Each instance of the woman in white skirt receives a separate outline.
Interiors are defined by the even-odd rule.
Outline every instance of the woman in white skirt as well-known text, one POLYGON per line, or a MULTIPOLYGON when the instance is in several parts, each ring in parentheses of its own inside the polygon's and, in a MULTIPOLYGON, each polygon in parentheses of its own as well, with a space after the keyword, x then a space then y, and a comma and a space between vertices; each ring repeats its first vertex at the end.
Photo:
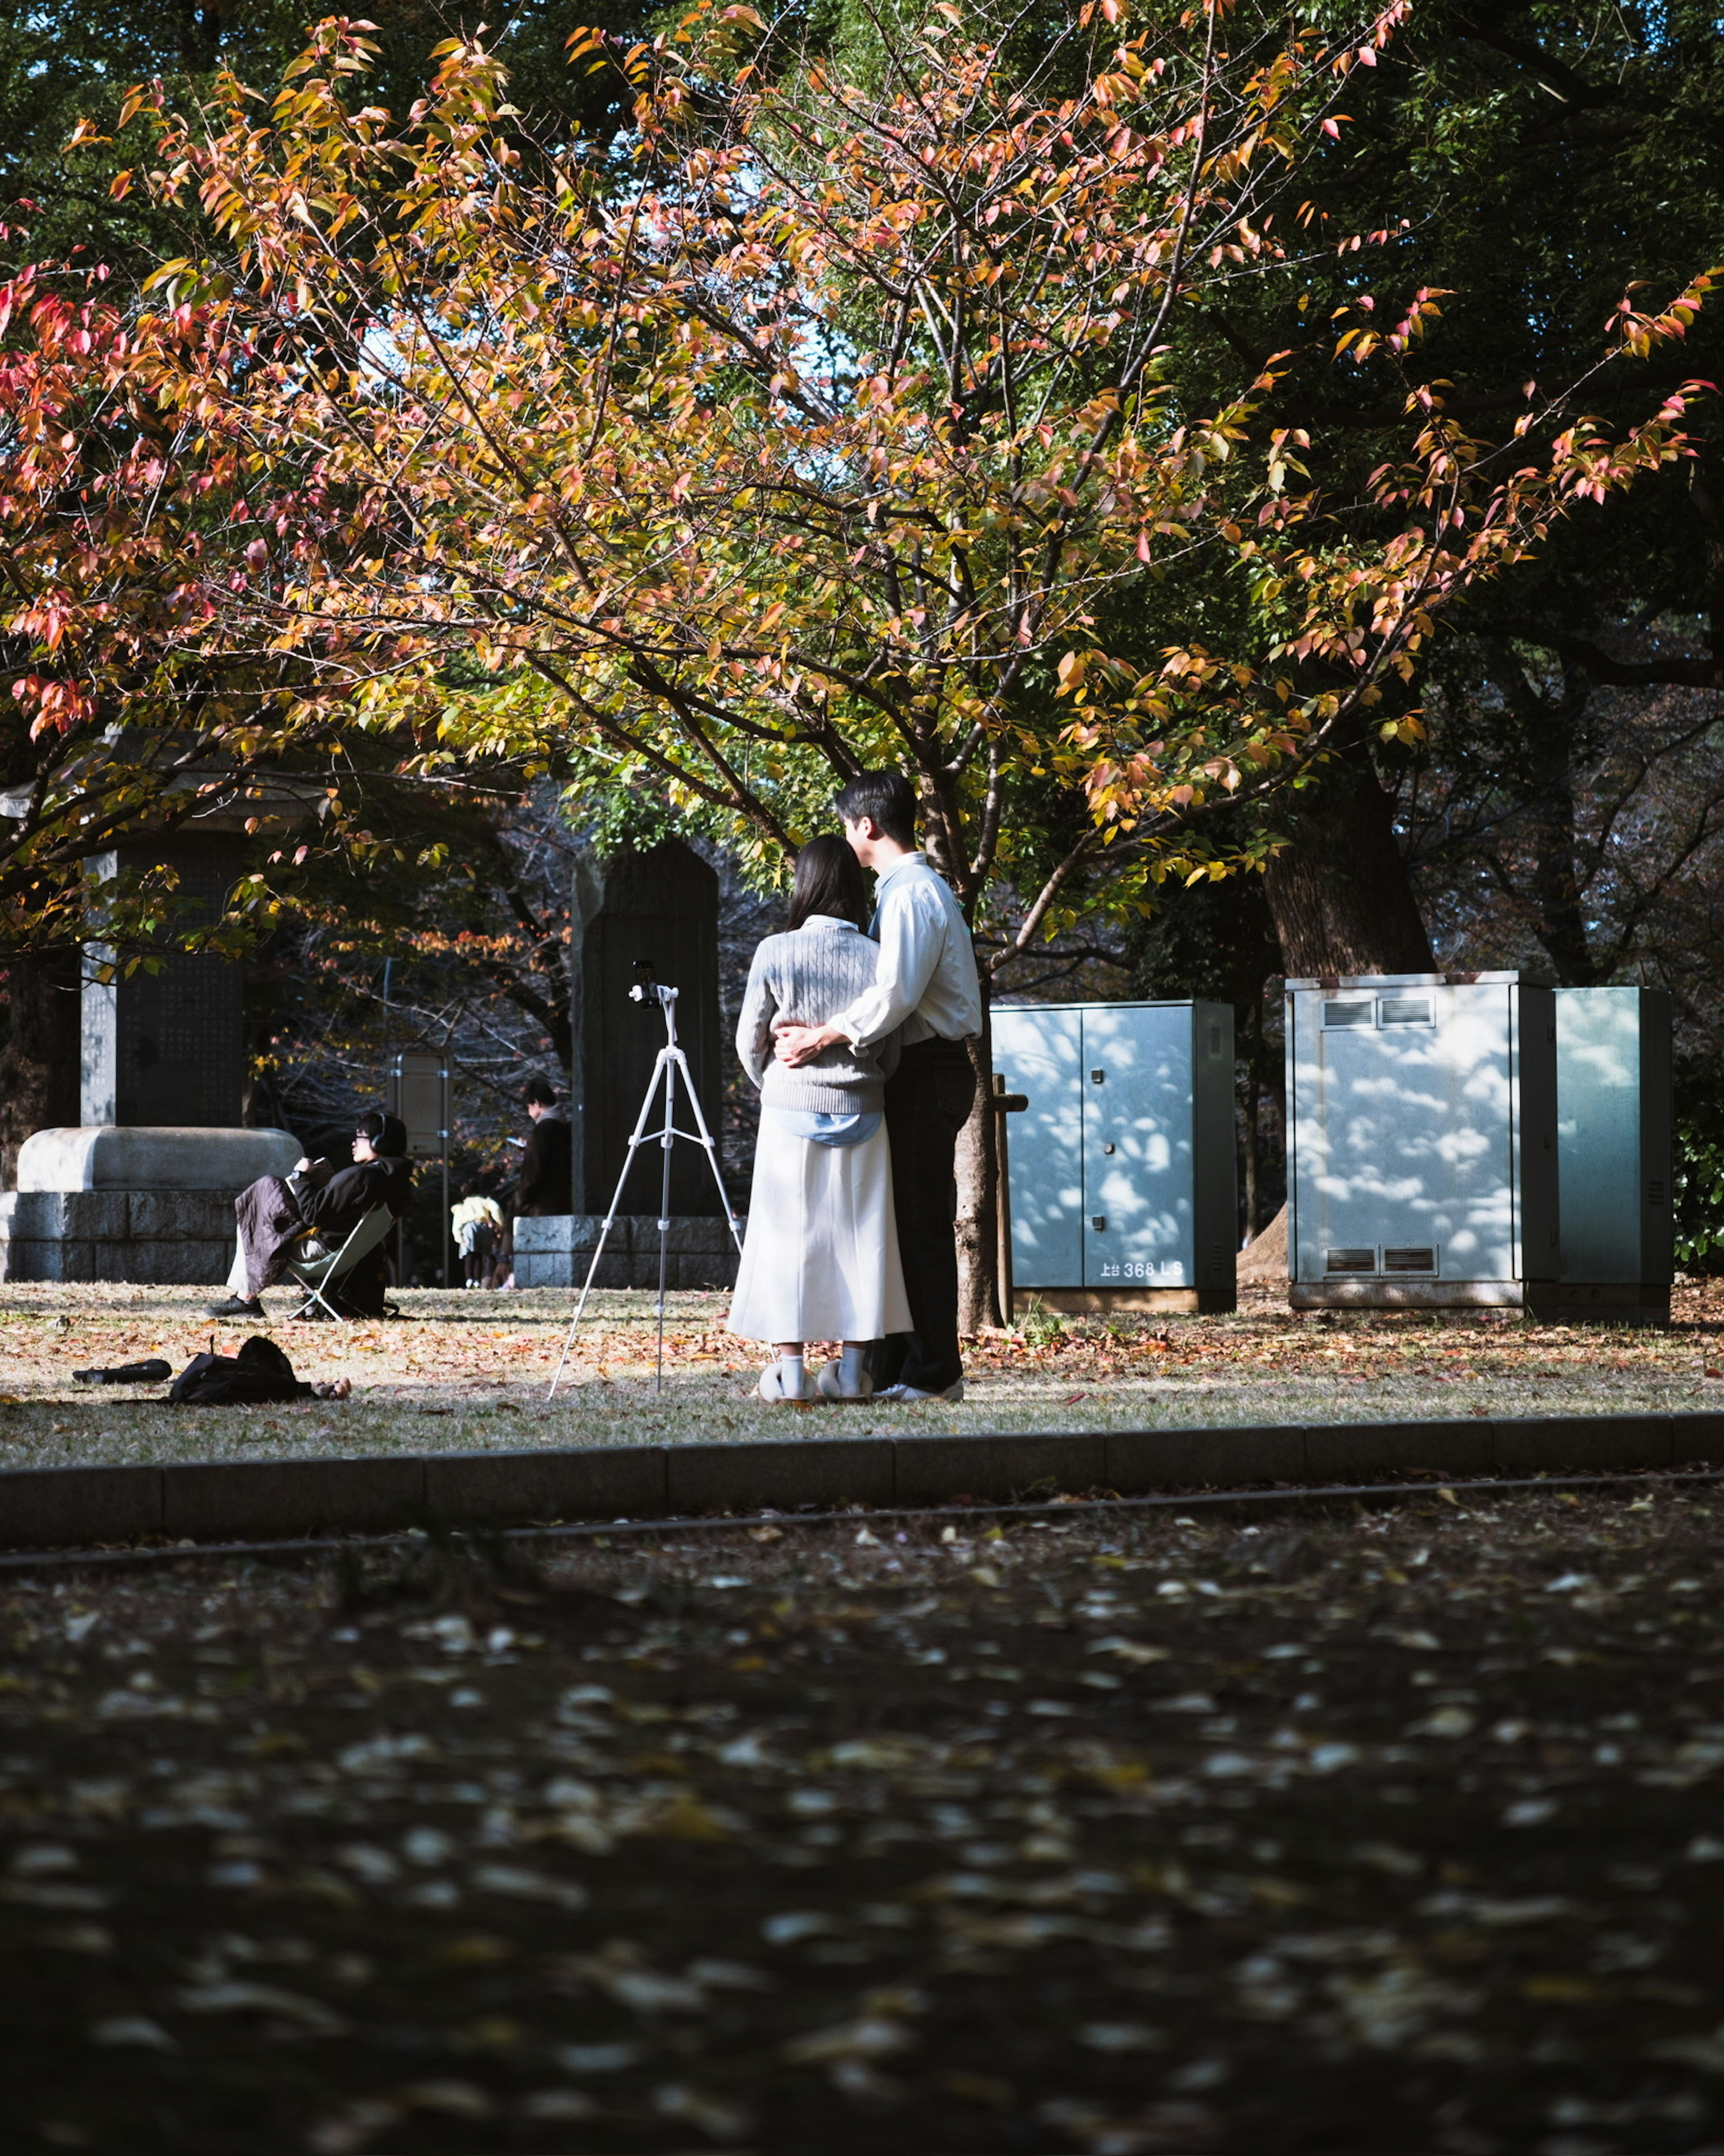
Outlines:
POLYGON ((820 1025, 844 1009, 875 980, 878 947, 864 931, 868 910, 861 870, 847 843, 834 835, 808 843, 797 855, 788 932, 767 938, 755 953, 737 1033, 737 1053, 762 1096, 748 1222, 729 1325, 734 1333, 774 1344, 778 1353, 759 1380, 758 1392, 767 1400, 865 1399, 872 1389, 863 1363, 869 1342, 911 1328, 895 1230, 883 1087, 898 1058, 895 1038, 859 1050, 842 1041, 795 1070, 773 1060, 775 1024, 820 1025), (807 1342, 840 1341, 841 1358, 810 1382, 803 1356, 807 1342))

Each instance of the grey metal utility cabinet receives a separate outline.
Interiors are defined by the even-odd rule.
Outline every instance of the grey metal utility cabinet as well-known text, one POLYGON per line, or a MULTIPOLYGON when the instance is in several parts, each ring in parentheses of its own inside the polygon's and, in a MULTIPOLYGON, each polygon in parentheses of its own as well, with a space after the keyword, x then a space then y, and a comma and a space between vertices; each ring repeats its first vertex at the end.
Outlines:
POLYGON ((1287 983, 1290 1301, 1295 1308, 1534 1306, 1557 1279, 1559 1263, 1556 999, 1552 986, 1523 973, 1478 973, 1296 980, 1287 983))
POLYGON ((1532 1301, 1538 1314, 1556 1322, 1668 1322, 1674 1266, 1671 1136, 1671 998, 1666 992, 1630 986, 1557 989, 1557 1158, 1560 1187, 1560 1270, 1554 1286, 1540 1288, 1532 1301))
POLYGON ((1226 1311, 1235 1307, 1236 1206, 1233 1014, 1227 1004, 1183 1001, 1000 1007, 992 1013, 993 1065, 1029 1106, 1011 1120, 1009 1178, 1015 1303, 1065 1310, 1226 1311))

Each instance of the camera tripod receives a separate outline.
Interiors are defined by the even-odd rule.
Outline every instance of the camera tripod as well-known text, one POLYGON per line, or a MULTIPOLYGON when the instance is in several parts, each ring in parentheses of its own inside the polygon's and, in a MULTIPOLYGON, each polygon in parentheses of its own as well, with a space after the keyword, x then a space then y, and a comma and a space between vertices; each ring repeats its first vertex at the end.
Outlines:
POLYGON ((678 1138, 702 1146, 711 1165, 729 1226, 740 1255, 742 1238, 720 1172, 715 1142, 708 1130, 685 1055, 678 1043, 675 1014, 679 989, 656 983, 646 962, 636 961, 634 968, 639 977, 629 992, 631 1000, 642 1004, 656 1002, 664 1014, 666 1042, 659 1050, 634 1129, 628 1141, 624 1161, 563 1346, 562 1353, 546 1399, 553 1399, 559 1386, 639 1148, 656 1142, 663 1152, 659 1218, 659 1277, 655 1392, 662 1392, 672 1147, 678 1138), (680 1072, 698 1128, 694 1133, 675 1127, 677 1077, 680 1072), (646 1130, 662 1082, 664 1089, 664 1122, 654 1132, 646 1130))

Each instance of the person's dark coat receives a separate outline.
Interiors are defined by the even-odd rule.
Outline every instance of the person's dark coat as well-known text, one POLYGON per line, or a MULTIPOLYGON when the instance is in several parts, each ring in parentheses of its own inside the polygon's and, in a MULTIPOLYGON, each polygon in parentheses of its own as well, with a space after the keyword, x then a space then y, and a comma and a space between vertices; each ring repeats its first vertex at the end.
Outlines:
MULTIPOLYGON (((303 1215, 328 1247, 336 1248, 376 1204, 385 1204, 398 1220, 404 1217, 411 1204, 412 1167, 405 1158, 378 1158, 341 1169, 321 1189, 307 1192, 300 1202, 303 1215)), ((327 1295, 344 1315, 372 1318, 383 1316, 389 1280, 384 1245, 378 1244, 363 1255, 327 1295)))
POLYGON ((513 1208, 516 1217, 542 1217, 569 1214, 572 1202, 572 1135, 569 1125, 560 1114, 548 1112, 536 1120, 526 1141, 513 1208))
POLYGON ((377 1204, 386 1204, 398 1219, 405 1216, 411 1202, 412 1166, 406 1159, 379 1158, 342 1168, 319 1188, 307 1190, 298 1198, 301 1220, 319 1230, 321 1239, 332 1247, 346 1236, 377 1204))
MULTIPOLYGON (((336 1249, 376 1204, 385 1204, 398 1219, 406 1214, 411 1200, 411 1165, 405 1159, 381 1158, 343 1168, 320 1186, 310 1175, 259 1178, 235 1200, 239 1240, 247 1263, 247 1296, 253 1297, 280 1280, 287 1260, 306 1227, 315 1228, 326 1248, 336 1249)), ((378 1245, 356 1265, 330 1297, 352 1315, 382 1316, 387 1282, 387 1260, 378 1245)))

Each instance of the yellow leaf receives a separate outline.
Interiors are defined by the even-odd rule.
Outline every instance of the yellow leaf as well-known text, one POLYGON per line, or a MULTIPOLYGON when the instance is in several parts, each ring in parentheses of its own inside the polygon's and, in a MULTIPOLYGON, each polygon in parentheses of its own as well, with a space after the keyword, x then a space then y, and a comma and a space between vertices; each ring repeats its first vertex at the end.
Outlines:
POLYGON ((650 1831, 659 1837, 692 1842, 716 1842, 729 1839, 728 1832, 694 1797, 684 1795, 677 1797, 654 1824, 650 1831))

